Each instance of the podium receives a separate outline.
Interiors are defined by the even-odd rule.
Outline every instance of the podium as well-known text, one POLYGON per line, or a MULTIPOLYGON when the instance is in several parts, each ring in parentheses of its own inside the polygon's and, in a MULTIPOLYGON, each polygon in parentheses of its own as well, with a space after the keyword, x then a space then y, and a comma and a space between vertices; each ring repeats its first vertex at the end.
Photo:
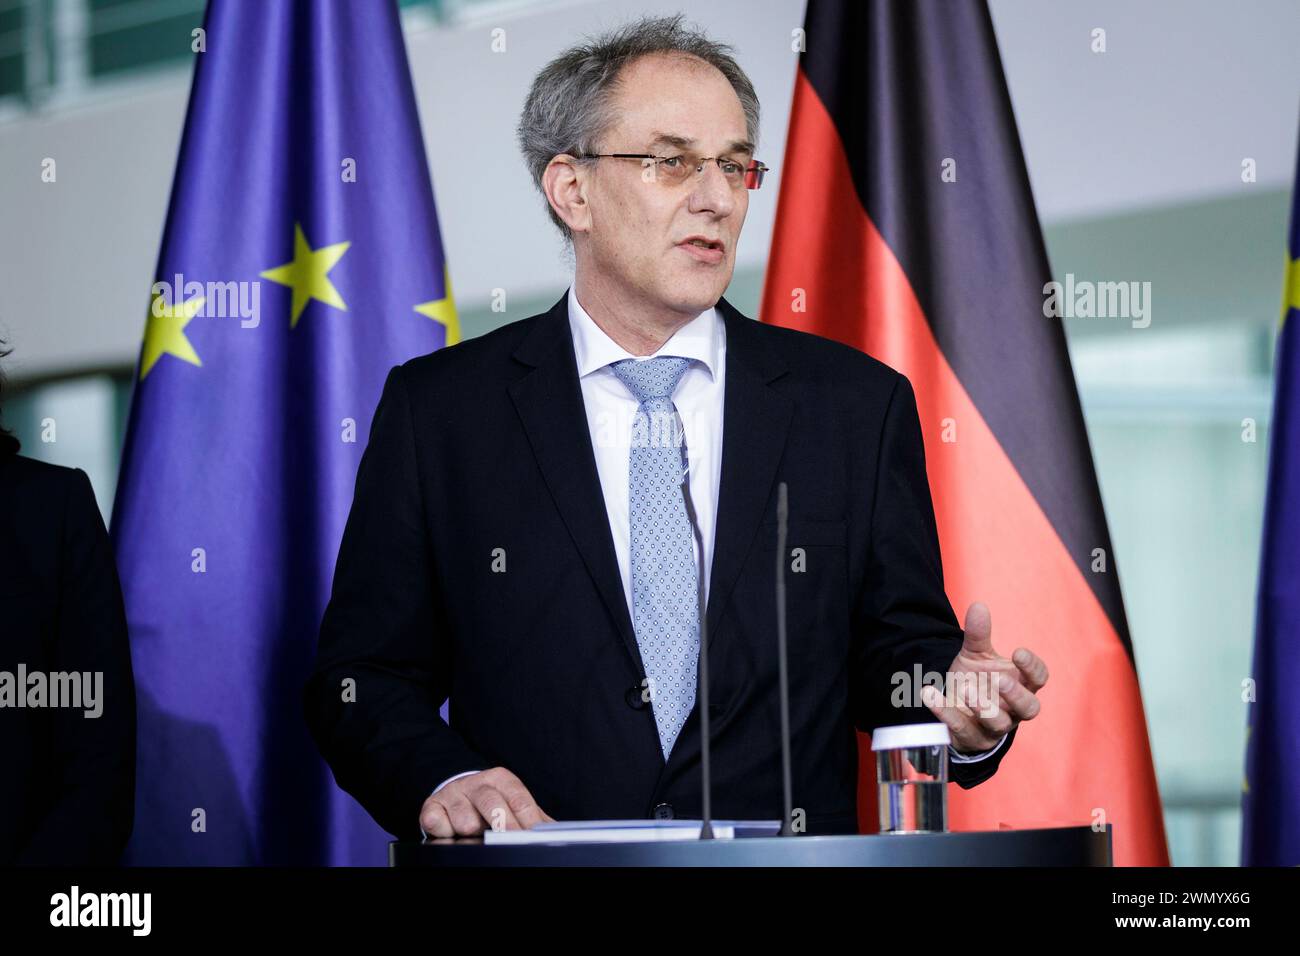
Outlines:
POLYGON ((1111 825, 1100 831, 1084 826, 1038 829, 912 834, 772 837, 627 843, 485 845, 481 838, 452 838, 423 841, 395 841, 389 844, 389 866, 398 867, 874 867, 1020 866, 1111 867, 1111 825))

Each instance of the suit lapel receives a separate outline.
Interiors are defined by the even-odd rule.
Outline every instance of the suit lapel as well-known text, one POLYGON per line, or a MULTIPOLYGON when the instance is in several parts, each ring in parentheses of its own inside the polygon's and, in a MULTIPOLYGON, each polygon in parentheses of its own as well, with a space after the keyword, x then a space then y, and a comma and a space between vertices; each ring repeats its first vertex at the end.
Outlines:
POLYGON ((510 385, 509 390, 545 480, 565 524, 616 625, 619 634, 639 673, 644 671, 622 585, 578 378, 576 360, 568 321, 566 293, 547 313, 540 317, 513 357, 534 369, 510 385))
POLYGON ((760 334, 756 322, 741 314, 723 298, 717 307, 726 325, 727 340, 721 475, 717 510, 716 534, 707 613, 709 647, 718 631, 724 608, 765 515, 765 508, 771 496, 793 412, 792 402, 768 385, 786 371, 785 364, 760 334))

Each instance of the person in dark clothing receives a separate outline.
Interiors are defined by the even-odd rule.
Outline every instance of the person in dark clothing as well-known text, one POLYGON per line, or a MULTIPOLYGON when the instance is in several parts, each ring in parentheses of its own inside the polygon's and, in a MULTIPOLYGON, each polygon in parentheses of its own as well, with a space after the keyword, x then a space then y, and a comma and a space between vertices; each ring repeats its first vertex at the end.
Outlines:
POLYGON ((119 860, 133 826, 136 746, 135 692, 123 601, 109 538, 86 472, 22 457, 16 437, 0 430, 0 761, 0 863, 35 865, 112 865, 119 860))

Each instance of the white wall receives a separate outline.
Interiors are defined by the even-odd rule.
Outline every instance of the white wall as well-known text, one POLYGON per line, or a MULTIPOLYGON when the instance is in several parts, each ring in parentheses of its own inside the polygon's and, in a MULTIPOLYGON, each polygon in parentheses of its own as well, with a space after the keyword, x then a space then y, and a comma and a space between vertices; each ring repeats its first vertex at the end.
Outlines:
MULTIPOLYGON (((1285 187, 1294 170, 1300 66, 1300 5, 1293 0, 1254 0, 1247 4, 1207 0, 1095 0, 1086 5, 1032 0, 994 0, 991 4, 1040 212, 1047 223, 1199 198, 1285 187), (1259 184, 1240 183, 1240 161, 1247 155, 1258 161, 1259 184), (1090 53, 1090 30, 1107 29, 1108 53, 1090 53)), ((13 377, 132 362, 138 348, 186 102, 189 73, 182 68, 97 89, 87 98, 0 126, 0 333, 18 349, 8 363, 13 377), (40 161, 47 156, 58 160, 58 183, 40 182, 40 161)), ((762 268, 770 238, 795 67, 789 32, 802 22, 803 0, 677 2, 588 1, 543 4, 524 15, 480 21, 455 30, 423 29, 410 34, 409 49, 457 300, 472 307, 497 286, 524 297, 559 289, 568 276, 556 239, 515 149, 513 128, 531 77, 544 62, 582 33, 595 31, 643 11, 684 11, 718 38, 734 44, 764 103, 762 154, 778 172, 752 208, 739 255, 741 267, 762 268), (496 25, 508 29, 506 54, 490 53, 488 32, 496 25)))

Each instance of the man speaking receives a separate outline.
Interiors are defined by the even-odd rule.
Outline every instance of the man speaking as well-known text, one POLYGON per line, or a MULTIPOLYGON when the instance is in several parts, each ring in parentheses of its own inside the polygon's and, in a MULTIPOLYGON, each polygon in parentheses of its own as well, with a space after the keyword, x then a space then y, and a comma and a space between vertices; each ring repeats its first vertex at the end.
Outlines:
POLYGON ((750 198, 767 168, 755 159, 760 110, 752 85, 725 47, 666 18, 641 20, 563 53, 539 73, 526 100, 518 132, 526 163, 576 261, 574 284, 549 311, 398 366, 389 374, 361 464, 305 704, 309 725, 339 784, 394 835, 473 836, 489 826, 528 827, 545 820, 701 817, 697 565, 706 569, 713 808, 718 818, 774 819, 783 813, 775 587, 777 488, 784 481, 789 493, 787 600, 793 804, 806 833, 856 833, 857 731, 941 718, 953 734, 953 779, 968 788, 993 775, 1021 720, 1034 717, 1047 667, 1026 648, 1005 659, 992 649, 987 609, 973 604, 963 635, 946 596, 914 395, 906 378, 854 349, 821 338, 751 321, 724 300, 750 198), (1000 675, 991 708, 961 694, 898 693, 914 673, 1000 675), (704 553, 700 556, 681 490, 684 470, 704 553))

